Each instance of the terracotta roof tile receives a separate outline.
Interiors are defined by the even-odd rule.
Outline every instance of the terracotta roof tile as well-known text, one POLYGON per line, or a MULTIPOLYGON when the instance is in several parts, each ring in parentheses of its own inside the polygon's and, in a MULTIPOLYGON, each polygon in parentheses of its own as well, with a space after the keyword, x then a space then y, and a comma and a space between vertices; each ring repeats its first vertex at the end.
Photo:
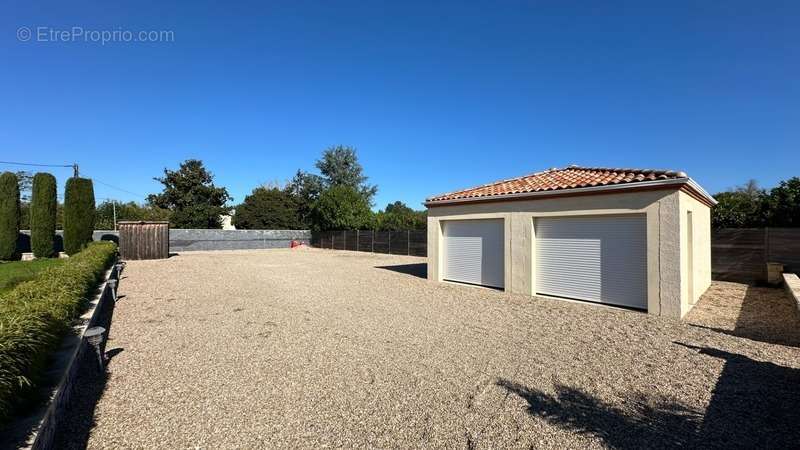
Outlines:
POLYGON ((448 200, 471 199, 503 195, 562 190, 633 183, 645 183, 663 180, 688 178, 686 173, 666 170, 619 168, 606 168, 570 166, 559 169, 555 168, 516 178, 504 180, 472 188, 439 195, 428 198, 426 202, 435 202, 448 200))

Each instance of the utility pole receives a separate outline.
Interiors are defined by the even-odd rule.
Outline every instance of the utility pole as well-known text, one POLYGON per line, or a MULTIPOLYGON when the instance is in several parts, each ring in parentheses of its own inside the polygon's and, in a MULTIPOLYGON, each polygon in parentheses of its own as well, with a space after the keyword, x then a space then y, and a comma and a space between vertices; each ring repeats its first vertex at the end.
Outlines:
POLYGON ((117 222, 116 209, 115 204, 116 206, 116 201, 112 199, 113 220, 114 224, 114 231, 117 231, 117 222))
POLYGON ((77 163, 73 163, 72 168, 73 166, 74 176, 76 178, 80 177, 79 176, 79 168, 77 163))

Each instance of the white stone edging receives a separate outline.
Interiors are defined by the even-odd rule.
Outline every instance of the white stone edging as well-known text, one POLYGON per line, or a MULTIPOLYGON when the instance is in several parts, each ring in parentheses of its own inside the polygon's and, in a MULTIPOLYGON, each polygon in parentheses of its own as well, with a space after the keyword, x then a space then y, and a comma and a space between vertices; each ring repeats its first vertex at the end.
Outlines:
POLYGON ((794 300, 799 312, 800 312, 800 278, 796 274, 790 273, 782 273, 785 288, 788 293, 794 300))

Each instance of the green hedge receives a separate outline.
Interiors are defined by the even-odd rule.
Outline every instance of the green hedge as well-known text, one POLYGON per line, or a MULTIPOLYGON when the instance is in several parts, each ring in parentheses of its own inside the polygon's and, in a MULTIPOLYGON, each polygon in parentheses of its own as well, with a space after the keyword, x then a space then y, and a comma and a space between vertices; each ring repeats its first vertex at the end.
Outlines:
POLYGON ((53 256, 55 249, 56 217, 57 211, 56 180, 54 176, 48 173, 38 173, 33 177, 32 196, 30 210, 31 246, 33 254, 38 258, 45 258, 53 256))
POLYGON ((92 179, 72 177, 68 179, 65 189, 64 214, 64 250, 69 256, 82 250, 92 239, 95 216, 95 202, 92 179))
POLYGON ((17 258, 17 241, 19 232, 20 216, 20 196, 17 176, 13 173, 9 172, 4 172, 0 177, 0 260, 12 260, 17 258))
POLYGON ((111 242, 96 242, 89 244, 85 250, 68 259, 64 264, 40 272, 36 279, 19 284, 14 289, 0 297, 0 424, 8 419, 15 407, 29 398, 47 364, 48 358, 59 346, 63 337, 69 332, 74 321, 84 309, 106 270, 114 260, 117 246, 111 242))

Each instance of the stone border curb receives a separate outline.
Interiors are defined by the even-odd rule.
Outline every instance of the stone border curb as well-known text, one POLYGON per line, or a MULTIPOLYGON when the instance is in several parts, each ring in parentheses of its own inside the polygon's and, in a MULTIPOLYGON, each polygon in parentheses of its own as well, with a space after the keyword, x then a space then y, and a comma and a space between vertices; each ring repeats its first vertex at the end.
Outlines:
POLYGON ((75 328, 76 334, 80 335, 80 340, 71 351, 68 363, 59 383, 52 393, 50 402, 33 434, 29 439, 25 448, 36 450, 46 450, 53 449, 58 446, 54 441, 60 424, 65 420, 64 416, 67 412, 71 397, 75 387, 74 381, 82 366, 86 364, 98 364, 93 350, 85 340, 83 336, 86 329, 97 325, 105 309, 109 307, 113 308, 113 293, 108 281, 113 279, 119 281, 119 258, 115 257, 110 269, 106 271, 103 282, 99 288, 101 290, 89 304, 89 308, 81 317, 85 323, 75 328), (92 353, 86 358, 87 352, 92 353))

